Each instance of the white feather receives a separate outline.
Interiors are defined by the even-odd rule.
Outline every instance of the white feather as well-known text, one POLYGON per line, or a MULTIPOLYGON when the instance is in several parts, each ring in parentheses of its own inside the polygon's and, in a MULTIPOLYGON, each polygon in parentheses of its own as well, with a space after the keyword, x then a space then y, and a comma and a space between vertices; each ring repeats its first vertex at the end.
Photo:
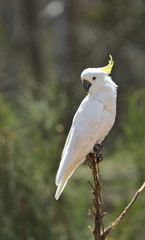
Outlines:
MULTIPOLYGON (((58 187, 56 193, 55 198, 58 199, 64 188, 68 180, 72 175, 76 168, 84 161, 87 154, 92 151, 93 147, 96 142, 101 143, 112 127, 114 123, 115 119, 116 111, 116 86, 114 82, 105 74, 100 75, 99 82, 95 83, 88 78, 92 85, 89 90, 89 93, 82 102, 73 119, 72 125, 65 144, 56 178, 56 184, 58 187)), ((87 71, 87 78, 91 77, 89 76, 87 71)))

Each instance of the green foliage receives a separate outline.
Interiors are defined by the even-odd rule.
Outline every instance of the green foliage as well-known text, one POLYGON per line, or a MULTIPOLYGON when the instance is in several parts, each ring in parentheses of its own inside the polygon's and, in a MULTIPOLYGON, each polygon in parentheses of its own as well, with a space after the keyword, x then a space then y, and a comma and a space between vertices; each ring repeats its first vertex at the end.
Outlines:
MULTIPOLYGON (((145 168, 144 164, 145 154, 144 146, 145 142, 145 130, 144 126, 145 112, 145 89, 135 90, 144 86, 144 68, 145 56, 143 51, 145 43, 145 1, 120 0, 100 1, 62 1, 62 7, 52 1, 40 0, 19 1, 19 5, 14 1, 6 1, 2 0, 0 10, 0 92, 4 94, 0 96, 0 211, 1 215, 0 222, 0 240, 46 240, 50 239, 69 240, 92 239, 92 234, 87 228, 88 224, 93 226, 93 218, 88 216, 88 208, 92 208, 89 196, 90 188, 87 181, 92 177, 87 164, 81 165, 74 174, 67 185, 59 201, 55 201, 54 196, 56 188, 55 183, 56 174, 66 136, 73 116, 81 100, 85 95, 81 89, 81 85, 78 79, 82 70, 88 67, 105 66, 108 59, 108 55, 112 53, 115 63, 111 76, 118 86, 118 101, 117 118, 113 128, 105 140, 105 157, 101 165, 101 169, 103 186, 102 191, 103 211, 109 213, 104 218, 104 226, 109 225, 121 212, 144 180, 145 168), (53 77, 59 80, 58 84, 53 77), (131 87, 133 91, 127 91, 131 87), (127 97, 123 97, 125 92, 127 97)), ((107 239, 110 240, 134 240, 138 239, 143 240, 145 235, 144 218, 145 199, 144 191, 125 218, 107 239)))
POLYGON ((56 213, 52 212, 56 203, 54 200, 55 177, 58 159, 60 158, 60 147, 64 138, 63 125, 61 124, 63 111, 66 107, 66 97, 64 93, 57 88, 53 89, 51 85, 51 90, 46 87, 42 90, 42 95, 41 100, 38 101, 34 100, 32 96, 24 96, 20 100, 19 108, 16 112, 12 104, 8 103, 2 95, 0 98, 0 107, 1 111, 0 122, 0 192, 1 197, 0 200, 1 224, 0 239, 48 239, 55 234, 55 230, 51 227, 56 213))
POLYGON ((129 94, 128 101, 128 109, 127 120, 126 118, 123 124, 125 136, 125 142, 126 140, 128 150, 133 153, 133 157, 136 168, 139 174, 138 179, 140 183, 140 184, 145 180, 144 177, 145 168, 144 164, 145 154, 144 148, 145 144, 145 129, 144 125, 145 113, 144 108, 145 110, 145 89, 140 89, 142 90, 138 90, 131 94, 129 94))
MULTIPOLYGON (((104 163, 102 176, 104 176, 104 190, 103 197, 108 196, 108 201, 105 203, 108 213, 106 217, 105 222, 107 225, 116 218, 117 218, 130 201, 133 196, 137 190, 143 183, 145 179, 144 175, 145 169, 144 161, 145 157, 144 144, 145 146, 145 130, 144 126, 145 112, 145 90, 143 89, 133 91, 129 91, 126 96, 126 101, 127 105, 126 109, 127 111, 122 122, 122 130, 124 134, 124 138, 119 140, 117 144, 117 148, 116 152, 112 155, 110 161, 104 163), (112 188, 108 188, 109 185, 112 188), (110 171, 110 174, 107 173, 110 171)), ((115 230, 111 233, 112 239, 128 240, 139 239, 144 239, 145 229, 144 231, 145 216, 143 210, 145 207, 145 193, 144 191, 129 211, 121 223, 117 226, 115 230)))
MULTIPOLYGON (((91 239, 91 233, 87 228, 88 225, 93 226, 93 218, 87 215, 88 208, 91 208, 91 201, 88 199, 90 188, 87 182, 91 177, 88 166, 85 164, 78 169, 69 183, 59 201, 55 201, 54 194, 56 189, 55 182, 55 177, 65 136, 62 122, 66 121, 64 111, 66 110, 68 99, 65 94, 54 81, 49 87, 45 86, 40 89, 40 100, 35 100, 31 93, 19 97, 17 106, 9 102, 4 96, 0 95, 0 107, 1 111, 0 120, 0 199, 1 225, 0 238, 8 240, 19 239, 64 239, 91 239)), ((104 218, 104 224, 109 225, 122 211, 144 180, 144 137, 145 133, 144 126, 145 112, 145 92, 143 88, 142 90, 131 92, 126 99, 127 105, 127 113, 122 124, 122 128, 124 135, 124 139, 119 139, 116 144, 117 150, 108 159, 107 155, 101 165, 103 188, 102 192, 103 210, 109 213, 104 218)), ((129 239, 144 239, 144 227, 145 217, 142 210, 145 206, 143 193, 125 218, 111 234, 109 239, 129 240, 129 239)))

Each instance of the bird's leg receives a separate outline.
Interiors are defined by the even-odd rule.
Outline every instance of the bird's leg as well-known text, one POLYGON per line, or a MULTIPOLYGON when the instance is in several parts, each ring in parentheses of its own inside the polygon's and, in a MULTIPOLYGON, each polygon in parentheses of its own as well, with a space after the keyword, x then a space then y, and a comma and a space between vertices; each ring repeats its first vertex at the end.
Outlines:
POLYGON ((103 157, 104 157, 103 153, 100 152, 103 151, 104 147, 102 144, 98 144, 96 143, 93 148, 93 152, 91 152, 86 156, 90 159, 92 159, 94 155, 94 161, 91 161, 91 164, 95 164, 98 163, 98 164, 102 162, 103 161, 103 157))
POLYGON ((103 144, 100 144, 96 143, 93 148, 93 152, 99 152, 103 150, 104 148, 103 144))
POLYGON ((104 155, 101 153, 100 153, 104 148, 105 147, 101 144, 98 144, 96 143, 93 148, 93 151, 96 155, 97 163, 99 163, 103 161, 103 159, 104 155))
POLYGON ((97 163, 99 163, 103 161, 103 159, 104 155, 102 153, 98 153, 97 156, 97 163))

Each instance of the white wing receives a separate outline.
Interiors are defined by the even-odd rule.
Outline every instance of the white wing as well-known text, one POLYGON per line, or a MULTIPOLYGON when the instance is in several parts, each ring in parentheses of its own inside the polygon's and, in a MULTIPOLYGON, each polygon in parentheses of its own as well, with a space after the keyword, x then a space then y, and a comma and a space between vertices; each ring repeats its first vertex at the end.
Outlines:
POLYGON ((86 156, 92 149, 95 143, 99 138, 100 140, 101 130, 101 123, 103 119, 103 114, 104 108, 103 104, 96 100, 92 97, 89 94, 83 101, 80 106, 74 117, 70 131, 68 136, 66 142, 62 155, 62 157, 59 168, 56 178, 56 185, 58 185, 58 188, 55 196, 57 200, 58 199, 66 184, 68 180, 71 176, 77 167, 84 161, 86 156))

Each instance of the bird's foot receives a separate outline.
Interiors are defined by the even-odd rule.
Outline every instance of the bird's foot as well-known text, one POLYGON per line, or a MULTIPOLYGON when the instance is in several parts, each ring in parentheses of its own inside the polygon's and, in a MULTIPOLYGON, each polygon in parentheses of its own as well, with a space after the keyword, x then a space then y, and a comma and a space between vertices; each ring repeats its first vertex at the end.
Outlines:
POLYGON ((103 160, 104 155, 101 153, 97 153, 97 162, 98 164, 102 162, 103 160))
POLYGON ((104 148, 102 144, 95 144, 93 148, 93 151, 88 154, 87 156, 92 165, 99 164, 103 161, 103 157, 104 157, 103 153, 100 152, 103 151, 104 148))
POLYGON ((100 144, 96 143, 94 146, 93 151, 95 155, 96 153, 96 161, 97 159, 96 163, 98 164, 103 161, 103 159, 104 155, 100 152, 103 151, 104 147, 102 144, 100 144))
POLYGON ((92 166, 93 165, 98 164, 100 164, 103 160, 104 155, 101 153, 95 152, 97 153, 90 153, 89 156, 91 159, 93 156, 93 161, 91 161, 92 166), (95 159, 94 157, 95 154, 95 159))
POLYGON ((101 144, 98 144, 96 143, 93 148, 93 152, 95 153, 96 152, 97 153, 103 150, 104 148, 105 147, 101 144))

